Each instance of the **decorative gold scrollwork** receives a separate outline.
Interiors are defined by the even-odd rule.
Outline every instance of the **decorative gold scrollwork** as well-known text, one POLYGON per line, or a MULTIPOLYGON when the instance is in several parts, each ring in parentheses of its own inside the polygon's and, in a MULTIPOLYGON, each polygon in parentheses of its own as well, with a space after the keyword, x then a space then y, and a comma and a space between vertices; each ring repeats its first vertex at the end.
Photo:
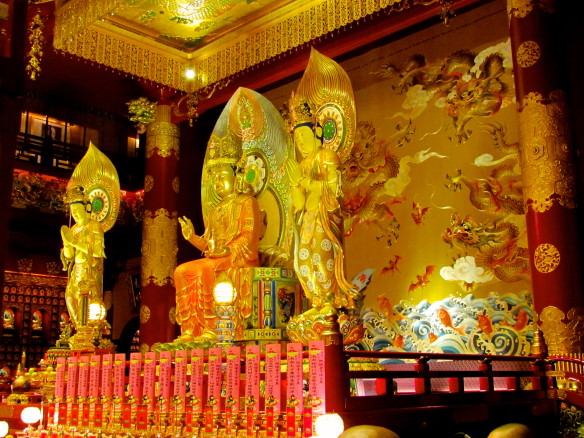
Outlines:
POLYGON ((524 185, 523 195, 527 206, 537 212, 544 212, 550 210, 554 201, 566 208, 576 208, 576 187, 574 162, 570 152, 565 93, 561 90, 552 91, 547 99, 540 94, 533 92, 527 94, 521 103, 519 115, 520 119, 520 133, 522 148, 522 170, 524 185))
POLYGON ((140 316, 139 314, 140 319, 140 323, 143 324, 147 323, 149 320, 151 315, 151 311, 148 305, 144 304, 140 306, 140 316))
POLYGON ((536 249, 534 255, 534 264, 537 270, 542 273, 550 273, 554 271, 559 265, 561 259, 559 250, 552 244, 548 243, 541 243, 536 249))
POLYGON ((539 45, 537 42, 529 40, 521 43, 517 50, 516 57, 518 65, 523 68, 529 68, 537 63, 541 56, 541 50, 539 45))
POLYGON ((173 273, 176 266, 177 242, 177 211, 170 213, 164 208, 160 208, 154 213, 147 210, 144 213, 142 253, 142 285, 145 286, 151 283, 161 286, 169 284, 173 285, 173 273))
POLYGON ((584 337, 584 309, 580 308, 571 308, 567 314, 567 322, 564 322, 565 315, 563 311, 554 306, 547 306, 540 313, 541 328, 543 332, 549 355, 553 355, 571 353, 580 353, 584 350, 582 344, 584 337))

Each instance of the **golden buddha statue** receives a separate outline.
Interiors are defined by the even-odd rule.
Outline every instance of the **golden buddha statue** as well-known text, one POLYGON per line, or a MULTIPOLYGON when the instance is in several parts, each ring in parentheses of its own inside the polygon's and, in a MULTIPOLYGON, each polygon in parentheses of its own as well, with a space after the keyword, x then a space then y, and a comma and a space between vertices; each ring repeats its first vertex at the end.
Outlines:
POLYGON ((68 273, 68 281, 65 294, 65 299, 68 312, 74 327, 78 327, 81 321, 81 300, 82 290, 89 291, 89 299, 99 301, 102 295, 103 260, 105 256, 104 234, 99 223, 90 217, 91 204, 84 192, 83 187, 74 187, 67 192, 66 199, 75 224, 69 227, 65 225, 61 227, 61 234, 63 245, 61 252, 61 258, 64 268, 68 273))
POLYGON ((181 327, 181 336, 175 340, 175 346, 187 342, 202 343, 215 341, 216 318, 213 291, 215 281, 227 276, 236 288, 234 326, 236 339, 241 339, 252 318, 253 268, 263 266, 283 266, 290 258, 291 234, 287 225, 291 219, 287 177, 284 164, 293 151, 291 139, 282 116, 270 101, 255 91, 240 86, 231 97, 218 118, 208 143, 203 169, 201 185, 201 207, 206 229, 202 236, 196 235, 191 221, 184 217, 179 219, 183 237, 204 253, 204 258, 187 262, 177 267, 174 276, 176 291, 176 321, 181 327))
POLYGON ((295 271, 312 308, 300 316, 293 318, 288 326, 288 335, 292 340, 305 343, 312 339, 319 339, 324 326, 324 316, 337 313, 338 309, 352 309, 358 292, 346 278, 344 270, 344 251, 342 245, 342 220, 340 208, 342 193, 340 174, 341 154, 351 146, 344 146, 352 140, 355 111, 351 85, 347 75, 338 64, 313 49, 307 68, 296 91, 290 99, 290 119, 298 160, 288 159, 286 166, 291 187, 293 208, 298 229, 298 237, 295 250, 295 271))
POLYGON ((71 339, 71 348, 83 350, 92 348, 93 336, 93 327, 88 327, 89 305, 95 303, 103 306, 103 265, 105 254, 104 233, 112 227, 116 220, 120 202, 120 191, 118 173, 109 159, 90 142, 88 150, 76 167, 68 183, 65 200, 69 206, 71 216, 75 223, 71 226, 61 226, 62 247, 61 256, 63 267, 68 273, 68 279, 65 295, 65 299, 71 324, 77 333, 71 339), (79 333, 82 327, 86 333, 79 333))
MULTIPOLYGON (((216 321, 213 287, 220 273, 225 272, 234 284, 238 284, 238 268, 259 266, 258 248, 263 226, 258 203, 249 186, 245 183, 241 174, 236 175, 234 163, 230 163, 231 159, 209 162, 207 170, 215 192, 221 199, 208 213, 207 224, 204 234, 200 236, 195 233, 192 222, 186 217, 179 218, 183 237, 194 246, 204 253, 204 258, 183 263, 176 268, 174 275, 176 291, 176 319, 181 328, 181 335, 175 343, 212 341, 216 339, 215 327, 216 321)), ((241 322, 251 311, 250 297, 241 296, 236 299, 235 306, 237 310, 236 321, 236 333, 241 330, 241 322)))

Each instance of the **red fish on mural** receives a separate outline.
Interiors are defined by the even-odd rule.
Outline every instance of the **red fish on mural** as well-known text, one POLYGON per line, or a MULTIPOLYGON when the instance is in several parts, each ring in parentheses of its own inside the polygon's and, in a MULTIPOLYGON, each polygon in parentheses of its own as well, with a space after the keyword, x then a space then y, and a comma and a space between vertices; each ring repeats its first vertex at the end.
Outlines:
POLYGON ((389 273, 387 272, 391 272, 392 274, 396 272, 400 272, 398 268, 398 263, 402 258, 401 256, 397 255, 396 254, 393 258, 388 261, 388 265, 382 268, 381 273, 383 275, 389 273))
POLYGON ((516 319, 514 324, 511 324, 504 322, 501 324, 511 327, 517 331, 520 331, 528 324, 529 320, 529 316, 525 310, 523 309, 519 309, 516 319))
POLYGON ((404 343, 403 340, 403 336, 400 334, 396 334, 393 343, 393 347, 398 348, 403 348, 404 343))
POLYGON ((478 326, 482 332, 488 335, 491 335, 493 331, 492 321, 489 317, 485 315, 479 314, 477 317, 478 326))
POLYGON ((447 310, 443 308, 439 308, 437 311, 437 316, 441 323, 445 326, 450 328, 454 330, 462 335, 465 335, 465 331, 464 328, 458 327, 454 327, 451 316, 447 310))
POLYGON ((420 203, 414 201, 412 205, 413 211, 411 214, 411 216, 414 221, 417 225, 421 225, 423 222, 424 217, 427 213, 430 207, 422 207, 420 203))
POLYGON ((416 289, 424 287, 430 282, 429 278, 436 269, 436 265, 428 265, 425 269, 425 273, 421 275, 416 275, 416 281, 409 285, 408 292, 410 292, 416 289))
POLYGON ((380 313, 384 315, 387 321, 398 320, 404 318, 398 314, 394 311, 393 306, 389 298, 384 295, 377 296, 377 302, 380 313))

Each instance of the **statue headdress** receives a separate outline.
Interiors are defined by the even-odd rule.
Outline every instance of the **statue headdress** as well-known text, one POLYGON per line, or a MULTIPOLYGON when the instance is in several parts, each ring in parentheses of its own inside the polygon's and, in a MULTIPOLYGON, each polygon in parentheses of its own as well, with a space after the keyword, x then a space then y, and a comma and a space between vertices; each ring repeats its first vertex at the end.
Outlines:
POLYGON ((295 93, 293 93, 289 103, 290 113, 293 122, 296 126, 300 123, 310 123, 310 117, 314 117, 313 123, 321 126, 323 131, 323 147, 336 150, 342 160, 349 154, 352 147, 356 124, 356 114, 354 94, 349 76, 343 68, 336 62, 312 48, 307 68, 302 77, 295 93))
POLYGON ((70 203, 81 202, 90 206, 89 211, 93 219, 99 222, 104 232, 110 229, 115 224, 120 206, 120 186, 118 174, 111 160, 92 143, 90 143, 88 150, 75 168, 66 188, 65 202, 70 203))
POLYGON ((212 134, 208 143, 207 150, 207 156, 206 165, 208 168, 220 165, 229 165, 235 167, 240 157, 240 152, 234 138, 228 135, 222 137, 216 134, 212 134))
POLYGON ((219 200, 210 181, 206 169, 219 163, 230 162, 239 170, 239 177, 242 184, 251 188, 262 209, 269 218, 267 228, 261 243, 262 252, 265 248, 286 247, 289 239, 287 224, 289 222, 290 204, 288 176, 285 170, 285 163, 294 153, 294 147, 285 123, 277 108, 265 97, 251 89, 240 87, 235 92, 225 106, 216 123, 208 143, 204 166, 201 193, 203 216, 205 221, 210 210, 219 200))
POLYGON ((306 98, 298 94, 293 91, 289 102, 290 106, 290 123, 292 130, 301 126, 308 126, 313 127, 316 123, 316 118, 314 105, 307 101, 306 98))

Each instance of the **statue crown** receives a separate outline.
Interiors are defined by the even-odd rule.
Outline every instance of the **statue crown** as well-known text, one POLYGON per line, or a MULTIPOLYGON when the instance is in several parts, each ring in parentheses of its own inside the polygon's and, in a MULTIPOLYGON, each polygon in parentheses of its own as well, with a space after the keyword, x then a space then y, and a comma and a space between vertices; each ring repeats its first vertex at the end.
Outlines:
POLYGON ((311 124, 313 127, 316 122, 316 118, 313 112, 311 103, 303 97, 293 93, 290 102, 290 120, 292 129, 293 129, 301 125, 311 124))
POLYGON ((85 193, 84 187, 80 186, 74 186, 67 190, 64 198, 65 202, 69 204, 78 203, 89 204, 90 200, 85 193))
POLYGON ((209 167, 222 164, 226 164, 234 166, 240 159, 238 149, 233 140, 230 136, 220 137, 214 133, 210 139, 208 145, 208 158, 207 165, 209 167))

